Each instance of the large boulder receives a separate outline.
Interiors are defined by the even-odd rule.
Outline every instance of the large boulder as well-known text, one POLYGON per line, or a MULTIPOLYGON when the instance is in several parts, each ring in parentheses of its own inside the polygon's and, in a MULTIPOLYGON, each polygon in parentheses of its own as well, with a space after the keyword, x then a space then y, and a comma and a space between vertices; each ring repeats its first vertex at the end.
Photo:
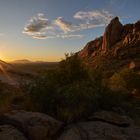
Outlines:
POLYGON ((63 123, 60 122, 47 115, 40 113, 35 112, 17 111, 13 111, 12 113, 8 113, 0 116, 0 123, 3 124, 9 124, 15 126, 19 130, 25 134, 29 139, 34 140, 49 140, 56 135, 59 130, 61 130, 63 123))
POLYGON ((123 27, 123 26, 120 22, 118 17, 115 17, 106 28, 105 32, 103 37, 102 50, 106 52, 106 51, 112 47, 115 43, 121 39, 121 35, 123 27))
POLYGON ((90 121, 84 122, 80 122, 67 127, 64 131, 62 135, 60 136, 59 140, 139 140, 140 136, 140 128, 136 127, 128 117, 117 114, 112 112, 104 111, 99 111, 101 112, 96 112, 91 118, 90 116, 90 121))
POLYGON ((97 121, 92 121, 90 122, 86 122, 78 123, 72 126, 68 127, 60 137, 59 140, 139 140, 140 138, 140 128, 134 127, 118 127, 118 126, 103 122, 97 121))
POLYGON ((14 127, 10 125, 1 125, 0 128, 0 140, 27 140, 25 136, 18 130, 14 127))

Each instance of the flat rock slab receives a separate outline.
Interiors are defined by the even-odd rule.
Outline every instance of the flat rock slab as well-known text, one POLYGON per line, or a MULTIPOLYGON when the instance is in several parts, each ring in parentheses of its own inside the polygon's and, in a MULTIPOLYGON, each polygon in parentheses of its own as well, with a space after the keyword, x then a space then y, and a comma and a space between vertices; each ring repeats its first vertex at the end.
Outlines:
POLYGON ((1 125, 0 128, 0 140, 27 140, 23 134, 14 127, 9 125, 1 125))
POLYGON ((123 116, 118 114, 114 112, 104 111, 100 111, 95 113, 90 117, 89 116, 89 120, 94 121, 101 121, 109 123, 120 126, 125 127, 127 127, 132 124, 132 120, 126 116, 123 116))

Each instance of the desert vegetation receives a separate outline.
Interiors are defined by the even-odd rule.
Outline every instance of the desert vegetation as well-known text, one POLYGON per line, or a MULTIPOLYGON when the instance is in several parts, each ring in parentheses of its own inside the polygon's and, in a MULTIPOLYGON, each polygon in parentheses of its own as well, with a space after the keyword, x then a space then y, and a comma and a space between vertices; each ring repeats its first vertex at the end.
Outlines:
POLYGON ((140 99, 139 90, 140 77, 136 70, 124 68, 115 72, 110 76, 105 75, 104 69, 94 69, 90 68, 84 64, 78 56, 74 54, 66 54, 64 59, 59 63, 58 67, 51 69, 39 74, 35 77, 34 77, 30 83, 21 83, 19 88, 7 87, 1 82, 0 107, 1 111, 8 111, 13 108, 20 109, 43 112, 68 123, 77 121, 85 119, 94 112, 100 110, 108 110, 117 112, 122 114, 126 114, 137 119, 140 115, 140 109, 139 111, 140 102, 139 104, 140 99))
POLYGON ((21 94, 10 94, 10 96, 6 96, 4 100, 3 99, 3 95, 5 91, 1 88, 1 101, 5 100, 10 107, 12 103, 13 104, 19 106, 21 108, 28 110, 43 112, 63 121, 70 122, 86 119, 89 115, 96 111, 101 110, 107 110, 114 111, 120 113, 127 114, 133 117, 135 114, 139 115, 140 114, 139 110, 139 85, 140 77, 138 73, 134 70, 126 68, 120 70, 115 72, 110 76, 105 76, 104 71, 97 69, 92 69, 87 66, 82 62, 78 56, 73 54, 69 55, 65 55, 65 59, 60 62, 57 68, 49 69, 45 72, 41 73, 32 79, 32 82, 28 83, 21 83, 20 90, 21 94), (133 113, 135 111, 139 112, 139 113, 133 113), (8 99, 12 96, 12 99, 8 99))

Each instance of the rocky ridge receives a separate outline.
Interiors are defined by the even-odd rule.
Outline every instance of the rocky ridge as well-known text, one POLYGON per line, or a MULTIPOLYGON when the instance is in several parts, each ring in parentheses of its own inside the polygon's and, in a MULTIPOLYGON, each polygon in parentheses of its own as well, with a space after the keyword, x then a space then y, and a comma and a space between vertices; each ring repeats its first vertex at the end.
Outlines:
POLYGON ((96 63, 95 62, 98 57, 105 57, 111 61, 112 60, 116 60, 123 65, 128 65, 132 62, 135 63, 135 67, 140 68, 140 21, 138 21, 134 24, 130 24, 122 25, 120 22, 118 17, 113 18, 110 23, 106 28, 103 36, 100 37, 95 39, 96 40, 90 41, 79 53, 78 51, 78 56, 83 59, 86 63, 95 67, 96 67, 96 63))

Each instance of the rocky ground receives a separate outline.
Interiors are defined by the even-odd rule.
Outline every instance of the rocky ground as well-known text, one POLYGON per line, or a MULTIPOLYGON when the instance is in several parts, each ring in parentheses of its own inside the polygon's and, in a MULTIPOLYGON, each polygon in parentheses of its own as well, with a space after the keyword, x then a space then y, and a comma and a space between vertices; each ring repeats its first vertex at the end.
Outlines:
POLYGON ((21 110, 23 111, 12 111, 12 112, 0 115, 0 140, 139 140, 140 136, 140 127, 136 126, 131 119, 125 116, 120 115, 113 112, 102 111, 94 113, 92 116, 90 116, 88 120, 83 122, 79 122, 72 124, 67 125, 62 122, 58 121, 51 117, 47 115, 41 113, 33 112, 28 112, 21 110))

